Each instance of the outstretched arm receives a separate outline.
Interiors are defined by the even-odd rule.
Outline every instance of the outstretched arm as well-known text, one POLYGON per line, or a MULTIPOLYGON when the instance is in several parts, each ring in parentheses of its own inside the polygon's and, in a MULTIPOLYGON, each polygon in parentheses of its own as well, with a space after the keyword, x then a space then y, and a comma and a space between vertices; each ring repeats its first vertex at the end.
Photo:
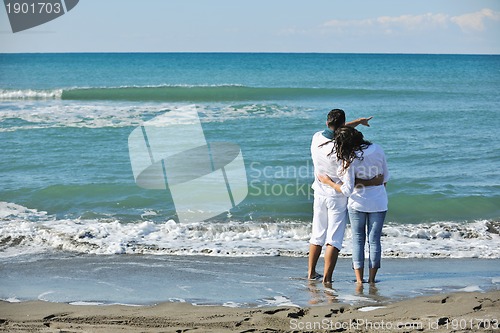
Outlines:
POLYGON ((371 116, 367 118, 359 118, 355 120, 345 123, 345 125, 351 127, 355 127, 359 125, 370 127, 369 122, 373 117, 374 116, 371 116))

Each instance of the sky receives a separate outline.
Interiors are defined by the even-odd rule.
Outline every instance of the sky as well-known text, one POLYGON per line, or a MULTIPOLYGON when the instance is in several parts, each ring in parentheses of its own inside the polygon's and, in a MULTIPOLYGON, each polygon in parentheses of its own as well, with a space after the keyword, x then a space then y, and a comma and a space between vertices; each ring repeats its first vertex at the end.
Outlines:
POLYGON ((62 16, 39 26, 17 33, 12 33, 5 6, 0 7, 0 53, 49 52, 313 52, 336 53, 402 53, 461 54, 500 54, 500 0, 341 0, 254 0, 250 1, 240 0, 80 0, 76 7, 62 16))

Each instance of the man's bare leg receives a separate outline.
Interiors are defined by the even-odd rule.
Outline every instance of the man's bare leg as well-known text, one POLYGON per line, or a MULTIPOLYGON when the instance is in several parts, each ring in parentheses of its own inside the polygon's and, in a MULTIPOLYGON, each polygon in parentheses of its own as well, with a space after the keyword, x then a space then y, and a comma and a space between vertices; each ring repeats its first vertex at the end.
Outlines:
POLYGON ((337 248, 333 246, 328 244, 326 248, 325 255, 325 261, 324 272, 323 283, 331 283, 332 281, 332 277, 334 269, 335 268, 339 252, 337 248))
POLYGON ((308 279, 315 279, 317 275, 316 270, 316 266, 320 256, 322 250, 322 246, 311 244, 310 245, 309 251, 308 270, 308 279))

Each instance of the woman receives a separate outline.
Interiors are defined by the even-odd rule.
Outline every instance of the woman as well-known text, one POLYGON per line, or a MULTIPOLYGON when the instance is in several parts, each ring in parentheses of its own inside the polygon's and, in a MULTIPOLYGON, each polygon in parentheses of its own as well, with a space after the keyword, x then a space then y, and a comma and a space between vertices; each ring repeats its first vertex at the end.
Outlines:
POLYGON ((338 185, 325 175, 318 176, 320 180, 329 185, 349 198, 348 203, 348 209, 352 232, 353 245, 352 258, 357 283, 363 283, 364 265, 364 253, 365 241, 368 235, 369 257, 369 283, 374 283, 377 272, 380 267, 381 255, 381 247, 380 238, 387 210, 388 200, 385 185, 389 178, 386 160, 384 152, 380 146, 364 140, 362 133, 351 127, 341 127, 335 131, 335 153, 341 165, 338 172, 343 182, 338 185), (370 179, 380 174, 384 174, 384 185, 366 187, 355 184, 355 178, 370 179))

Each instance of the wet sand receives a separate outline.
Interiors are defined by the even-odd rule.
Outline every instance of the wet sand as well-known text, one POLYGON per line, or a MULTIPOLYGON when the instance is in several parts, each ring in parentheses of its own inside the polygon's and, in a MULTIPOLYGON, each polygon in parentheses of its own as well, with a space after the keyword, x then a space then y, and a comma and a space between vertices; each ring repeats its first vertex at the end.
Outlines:
POLYGON ((351 305, 336 303, 305 307, 230 308, 217 306, 196 306, 186 303, 163 303, 152 306, 93 305, 75 305, 39 301, 14 303, 0 302, 0 331, 5 332, 189 332, 325 332, 329 331, 340 332, 448 332, 452 331, 499 332, 500 308, 500 290, 482 293, 478 292, 465 292, 442 294, 412 298, 396 302, 386 301, 375 306, 351 305))

